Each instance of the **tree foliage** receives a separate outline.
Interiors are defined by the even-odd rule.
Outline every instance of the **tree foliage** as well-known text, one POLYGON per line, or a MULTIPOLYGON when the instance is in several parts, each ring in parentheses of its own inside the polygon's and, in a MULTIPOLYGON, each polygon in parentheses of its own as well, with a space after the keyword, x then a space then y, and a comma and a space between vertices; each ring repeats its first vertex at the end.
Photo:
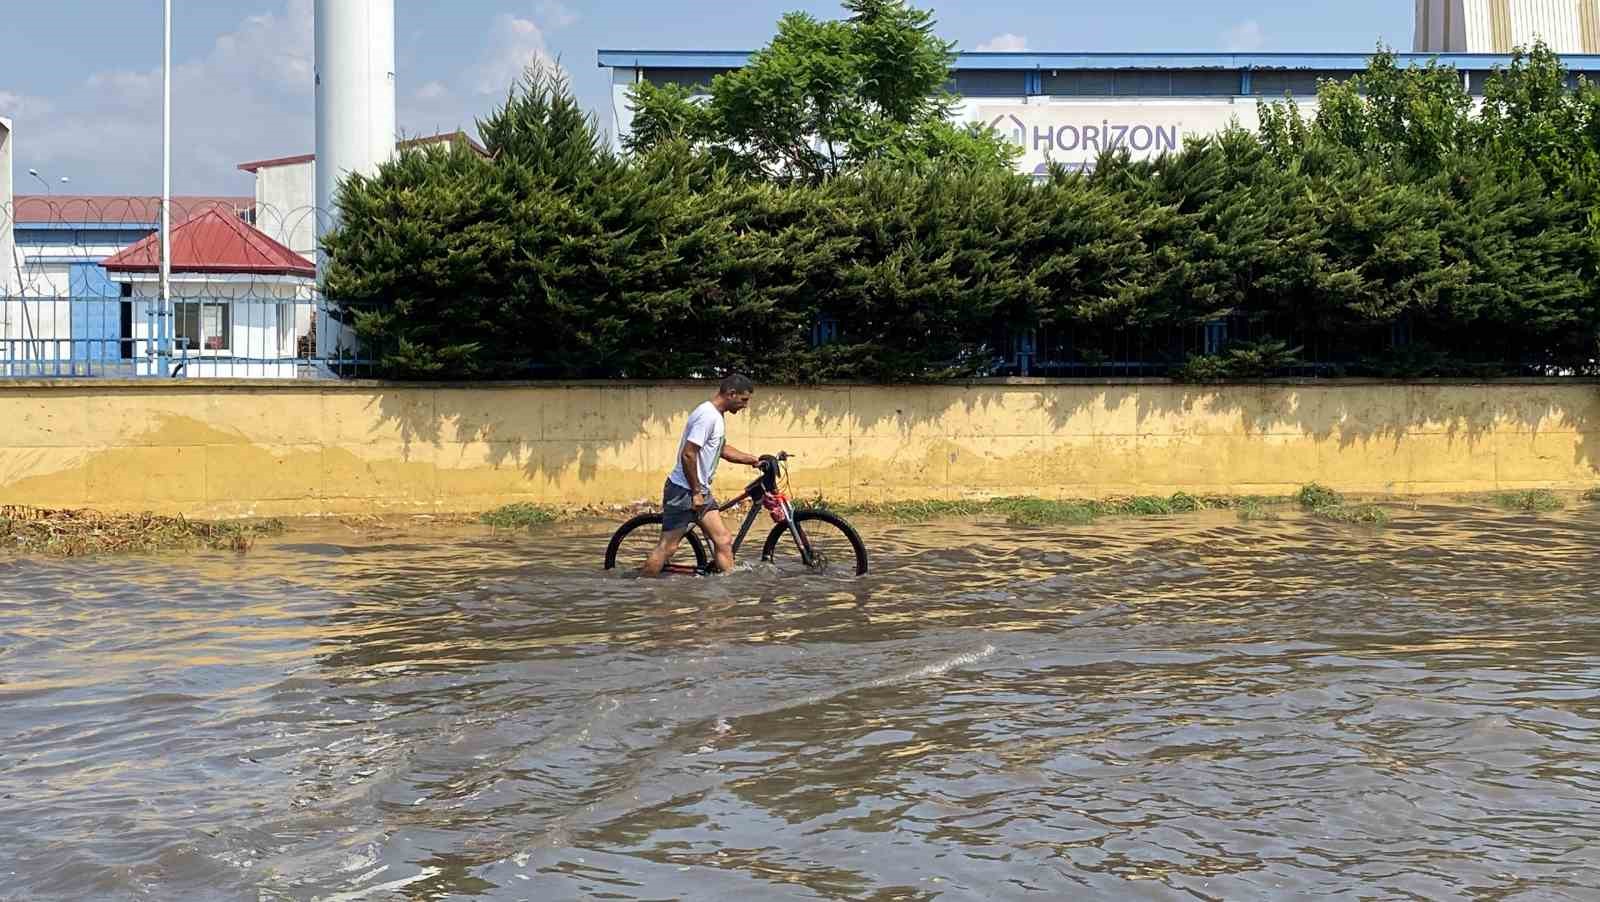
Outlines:
POLYGON ((716 76, 702 105, 684 85, 640 83, 630 94, 635 120, 624 145, 632 154, 646 154, 670 142, 683 141, 711 155, 721 165, 746 176, 814 184, 873 163, 918 168, 933 163, 1002 172, 1017 152, 987 128, 953 125, 949 120, 957 99, 945 87, 952 77, 953 47, 935 35, 933 13, 910 6, 905 0, 844 0, 848 18, 823 21, 801 12, 782 17, 774 40, 739 69, 716 76))
POLYGON ((1057 172, 1037 183, 989 160, 978 164, 961 134, 933 129, 942 99, 879 86, 871 58, 911 66, 924 87, 942 85, 945 49, 901 2, 860 0, 844 24, 789 17, 754 73, 723 76, 704 106, 673 88, 641 88, 678 99, 642 108, 632 152, 614 154, 560 80, 531 73, 479 127, 492 160, 458 148, 411 151, 341 192, 341 229, 328 237, 328 295, 374 311, 357 316, 357 331, 388 375, 412 378, 546 376, 683 377, 739 369, 766 380, 917 380, 1000 372, 1023 336, 1037 336, 1040 357, 1114 369, 1136 353, 1190 378, 1262 377, 1332 360, 1340 372, 1406 376, 1594 370, 1600 315, 1600 220, 1595 211, 1600 122, 1595 88, 1571 85, 1555 54, 1537 46, 1489 81, 1481 115, 1451 69, 1400 67, 1383 51, 1357 82, 1322 86, 1319 116, 1307 119, 1289 102, 1263 106, 1259 134, 1236 128, 1151 161, 1108 153, 1091 175, 1057 172), (1193 336, 1221 322, 1235 342, 1204 348, 1193 336), (745 130, 738 141, 712 138, 732 122, 745 130), (832 155, 800 136, 832 135, 832 155))

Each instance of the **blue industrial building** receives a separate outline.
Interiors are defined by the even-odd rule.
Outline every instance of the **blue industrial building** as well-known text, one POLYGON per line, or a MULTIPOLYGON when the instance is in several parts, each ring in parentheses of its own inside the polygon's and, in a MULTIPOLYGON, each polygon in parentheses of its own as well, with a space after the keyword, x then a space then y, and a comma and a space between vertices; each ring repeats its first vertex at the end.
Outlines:
MULTIPOLYGON (((956 55, 950 87, 961 99, 953 115, 959 121, 990 124, 1017 142, 1024 152, 1018 166, 1037 173, 1052 162, 1072 166, 1089 165, 1107 147, 1127 147, 1135 156, 1154 155, 1189 137, 1215 132, 1233 123, 1255 128, 1258 101, 1292 97, 1308 112, 1315 112, 1317 86, 1324 80, 1344 81, 1368 68, 1372 53, 1111 53, 969 52, 956 55)), ((600 50, 597 64, 613 73, 612 131, 619 143, 632 127, 627 92, 638 82, 705 88, 717 74, 738 69, 750 58, 744 51, 600 50)), ((1467 53, 1400 53, 1396 59, 1401 66, 1439 65, 1457 70, 1468 93, 1481 97, 1491 73, 1512 63, 1510 55, 1467 53)), ((1563 56, 1575 87, 1580 77, 1600 82, 1600 54, 1563 56)))

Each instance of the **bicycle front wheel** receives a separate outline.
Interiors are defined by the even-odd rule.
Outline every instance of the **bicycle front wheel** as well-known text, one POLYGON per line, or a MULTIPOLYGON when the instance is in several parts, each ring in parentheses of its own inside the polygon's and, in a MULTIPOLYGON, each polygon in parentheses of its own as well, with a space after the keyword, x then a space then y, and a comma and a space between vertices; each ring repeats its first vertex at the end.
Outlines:
MULTIPOLYGON (((815 573, 865 575, 868 571, 868 559, 864 544, 854 528, 841 517, 827 511, 805 511, 794 514, 794 526, 809 549, 811 560, 808 569, 815 573)), ((791 564, 798 567, 806 566, 804 556, 788 523, 780 523, 775 526, 767 538, 763 549, 762 560, 781 566, 791 564)))

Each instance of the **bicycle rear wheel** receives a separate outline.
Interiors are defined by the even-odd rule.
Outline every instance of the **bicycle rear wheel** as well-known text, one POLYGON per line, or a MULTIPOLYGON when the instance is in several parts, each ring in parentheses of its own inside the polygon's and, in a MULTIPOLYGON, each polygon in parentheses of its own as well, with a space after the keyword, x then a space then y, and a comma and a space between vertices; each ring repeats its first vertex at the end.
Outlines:
MULTIPOLYGON (((868 571, 868 558, 863 542, 853 527, 837 515, 824 511, 797 512, 794 517, 795 526, 809 547, 812 559, 809 570, 816 573, 842 575, 865 575, 868 571)), ((762 559, 780 566, 806 567, 805 562, 788 525, 781 523, 772 528, 763 548, 762 559)))
MULTIPOLYGON (((659 541, 663 517, 659 514, 642 514, 623 524, 610 539, 605 555, 605 570, 620 569, 635 571, 641 569, 659 541)), ((691 531, 685 537, 673 559, 679 563, 669 562, 666 572, 676 573, 699 572, 706 568, 708 559, 703 542, 697 534, 691 531), (688 546, 693 558, 693 564, 683 560, 683 545, 688 546)))

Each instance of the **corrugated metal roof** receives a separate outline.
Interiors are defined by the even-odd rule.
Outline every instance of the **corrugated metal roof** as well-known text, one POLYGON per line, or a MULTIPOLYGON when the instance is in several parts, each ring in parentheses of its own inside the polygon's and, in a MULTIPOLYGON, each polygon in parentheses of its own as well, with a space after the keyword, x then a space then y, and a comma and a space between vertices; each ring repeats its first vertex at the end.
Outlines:
MULTIPOLYGON (((311 262, 237 217, 216 209, 210 209, 173 228, 171 234, 172 261, 171 272, 179 273, 277 275, 315 277, 315 266, 311 262)), ((109 272, 150 273, 158 272, 160 261, 160 235, 154 234, 106 259, 102 264, 109 272)))

